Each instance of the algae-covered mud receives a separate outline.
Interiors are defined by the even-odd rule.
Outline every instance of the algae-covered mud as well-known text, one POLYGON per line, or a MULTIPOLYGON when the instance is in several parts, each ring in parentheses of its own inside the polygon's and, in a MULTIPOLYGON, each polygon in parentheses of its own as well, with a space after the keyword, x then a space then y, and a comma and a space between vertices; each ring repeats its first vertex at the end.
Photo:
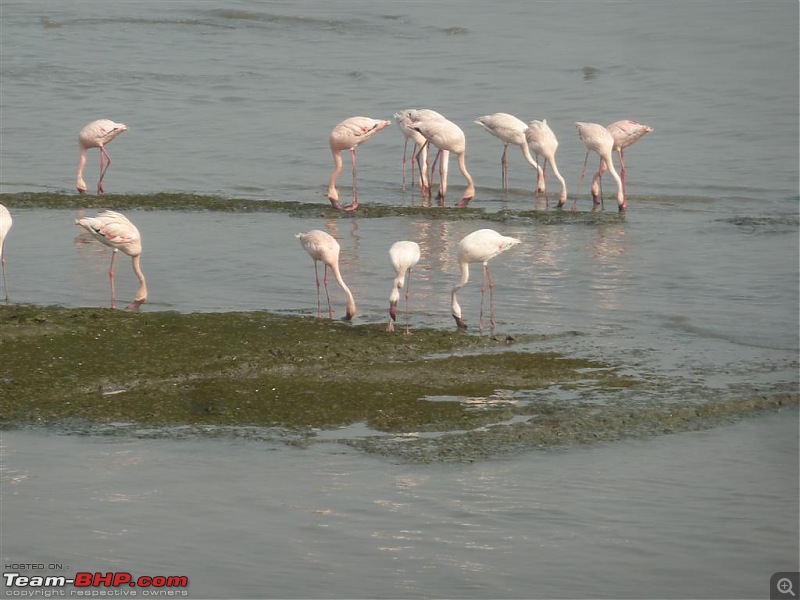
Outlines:
POLYGON ((427 219, 468 220, 486 220, 500 223, 520 219, 539 223, 586 222, 591 223, 624 221, 625 216, 616 211, 600 212, 574 211, 569 209, 559 210, 509 210, 487 211, 480 207, 430 206, 394 206, 383 204, 362 203, 356 211, 345 211, 333 209, 327 199, 323 197, 317 202, 303 202, 268 199, 249 199, 182 193, 130 194, 97 196, 68 193, 4 193, 0 194, 0 203, 11 209, 23 208, 72 209, 107 209, 111 207, 119 211, 135 209, 146 210, 212 211, 233 212, 276 212, 298 217, 375 218, 397 216, 416 217, 423 216, 427 219))
POLYGON ((282 439, 295 443, 335 440, 367 450, 417 461, 474 459, 527 449, 607 440, 705 427, 756 411, 797 404, 796 396, 767 396, 732 402, 706 401, 690 398, 664 403, 642 401, 661 381, 625 373, 616 365, 536 351, 536 336, 491 336, 421 329, 409 335, 387 333, 382 325, 351 325, 341 322, 260 312, 199 314, 164 312, 136 314, 105 309, 76 309, 11 305, 0 307, 0 397, 4 427, 44 425, 71 431, 119 432, 137 435, 239 435, 282 439))

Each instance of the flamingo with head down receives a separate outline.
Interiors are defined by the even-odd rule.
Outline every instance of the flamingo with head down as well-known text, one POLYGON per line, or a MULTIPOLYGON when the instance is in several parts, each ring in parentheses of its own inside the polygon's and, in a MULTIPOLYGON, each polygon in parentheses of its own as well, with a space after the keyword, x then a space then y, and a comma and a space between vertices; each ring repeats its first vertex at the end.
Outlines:
POLYGON ((415 241, 397 241, 390 247, 390 261, 395 271, 395 275, 390 296, 390 320, 387 327, 387 331, 394 332, 397 316, 397 307, 400 295, 399 290, 405 286, 406 328, 405 334, 409 334, 408 315, 408 307, 410 292, 410 277, 411 271, 417 264, 420 259, 421 253, 420 247, 415 241), (406 279, 409 280, 406 286, 406 279))
MULTIPOLYGON (((637 122, 632 120, 620 120, 609 125, 607 128, 614 139, 614 145, 612 150, 618 154, 620 162, 620 176, 624 192, 626 185, 626 169, 624 159, 624 149, 628 147, 640 139, 644 135, 653 131, 652 127, 637 122)), ((595 198, 599 195, 599 183, 601 182, 603 173, 607 170, 607 166, 604 160, 601 159, 600 166, 598 172, 594 175, 592 183, 592 193, 595 198)))
POLYGON ((508 191, 508 167, 507 150, 510 143, 519 146, 525 159, 537 171, 537 191, 544 192, 544 183, 542 170, 530 154, 526 137, 526 131, 529 127, 523 121, 512 115, 500 112, 479 117, 474 123, 479 125, 492 135, 502 140, 504 144, 501 159, 502 185, 504 190, 508 191))
POLYGON ((438 148, 434 164, 439 160, 440 178, 440 186, 437 196, 443 206, 447 189, 448 177, 449 156, 451 152, 456 154, 460 171, 467 181, 467 185, 462 200, 458 202, 457 206, 465 206, 475 197, 475 187, 474 182, 466 167, 466 138, 462 129, 452 121, 443 117, 439 119, 433 118, 412 120, 411 127, 422 134, 426 139, 426 144, 432 144, 438 148))
POLYGON ((362 116, 356 116, 347 119, 338 124, 330 134, 329 143, 333 158, 335 167, 328 184, 328 198, 335 209, 355 210, 358 208, 358 199, 356 183, 357 173, 356 148, 380 131, 391 125, 391 120, 378 120, 362 116), (345 208, 341 205, 335 183, 343 168, 342 152, 350 149, 352 162, 353 188, 353 203, 345 208))
POLYGON ((485 295, 486 287, 488 282, 490 293, 490 327, 493 331, 495 326, 493 294, 494 282, 489 269, 488 263, 491 259, 521 242, 519 239, 503 235, 491 229, 480 229, 469 234, 460 241, 458 248, 457 257, 461 272, 460 281, 451 289, 451 300, 452 314, 459 329, 466 329, 467 325, 462 318, 462 311, 457 299, 457 292, 469 282, 469 264, 474 263, 483 263, 483 282, 481 290, 481 307, 479 321, 479 329, 483 330, 483 322, 485 295))
POLYGON ((120 213, 113 211, 103 211, 95 217, 84 217, 75 221, 76 225, 80 226, 90 233, 94 238, 112 249, 111 263, 108 272, 111 285, 111 308, 116 309, 115 279, 114 262, 118 250, 131 257, 133 271, 139 281, 140 285, 133 303, 128 306, 128 310, 137 311, 141 305, 147 300, 148 294, 145 278, 140 265, 142 246, 141 235, 133 223, 126 217, 120 213))
POLYGON ((100 119, 87 124, 79 133, 79 148, 80 152, 76 186, 79 193, 84 194, 87 190, 86 184, 82 177, 83 172, 86 162, 88 149, 96 147, 100 149, 100 176, 97 183, 97 195, 104 195, 103 180, 107 170, 111 166, 112 159, 104 147, 119 135, 128 129, 125 124, 117 123, 107 119, 100 119))
MULTIPOLYGON (((614 139, 611 133, 603 126, 595 123, 578 122, 574 123, 578 131, 579 136, 586 146, 587 150, 584 167, 581 178, 585 177, 585 171, 586 163, 590 151, 596 151, 602 160, 605 161, 611 174, 617 184, 617 196, 618 208, 620 212, 626 210, 627 206, 625 201, 623 187, 621 179, 614 166, 612 160, 612 151, 614 144, 614 139)), ((596 208, 599 201, 593 190, 593 200, 596 208)))

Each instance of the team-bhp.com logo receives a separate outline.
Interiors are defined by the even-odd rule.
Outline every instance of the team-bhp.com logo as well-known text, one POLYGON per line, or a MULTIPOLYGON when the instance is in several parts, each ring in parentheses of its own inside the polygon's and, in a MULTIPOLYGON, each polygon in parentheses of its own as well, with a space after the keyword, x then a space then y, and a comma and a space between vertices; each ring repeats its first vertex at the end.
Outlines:
POLYGON ((189 584, 187 576, 144 576, 134 577, 130 572, 77 572, 74 577, 50 575, 46 576, 32 575, 23 575, 17 572, 4 572, 3 577, 6 589, 4 596, 44 596, 45 589, 50 592, 48 596, 70 595, 83 596, 95 596, 112 595, 112 592, 102 588, 114 588, 118 591, 115 595, 137 596, 136 587, 143 596, 188 596, 187 588, 189 584), (68 585, 76 589, 64 590, 68 585))

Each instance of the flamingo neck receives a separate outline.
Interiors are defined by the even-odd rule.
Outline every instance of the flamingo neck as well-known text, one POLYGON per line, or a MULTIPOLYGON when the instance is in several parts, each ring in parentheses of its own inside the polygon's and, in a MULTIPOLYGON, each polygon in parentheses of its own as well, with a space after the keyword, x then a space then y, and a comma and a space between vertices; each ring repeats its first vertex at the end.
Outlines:
POLYGON ((345 320, 350 320, 356 313, 356 306, 353 294, 345 283, 342 277, 337 262, 330 266, 334 276, 337 282, 345 293, 348 299, 345 320))
POLYGON ((338 199, 338 194, 335 187, 335 183, 343 168, 343 160, 341 155, 341 151, 332 151, 335 168, 329 180, 329 187, 328 194, 330 198, 338 199))
POLYGON ((82 174, 84 170, 87 158, 87 149, 81 145, 80 149, 80 153, 79 162, 77 170, 77 177, 76 186, 78 190, 86 190, 86 185, 82 177, 82 174))
POLYGON ((143 303, 146 301, 148 294, 145 277, 140 265, 140 255, 132 256, 132 267, 135 274, 140 283, 140 286, 135 298, 135 302, 139 304, 143 303))

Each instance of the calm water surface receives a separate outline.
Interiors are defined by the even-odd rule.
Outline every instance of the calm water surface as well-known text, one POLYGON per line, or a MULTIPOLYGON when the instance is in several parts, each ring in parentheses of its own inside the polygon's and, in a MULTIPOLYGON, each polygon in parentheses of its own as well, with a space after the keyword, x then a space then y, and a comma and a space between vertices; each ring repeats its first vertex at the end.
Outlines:
MULTIPOLYGON (((657 403, 678 399, 733 399, 798 390, 798 6, 796 2, 520 2, 498 3, 227 2, 0 2, 0 11, 0 192, 74 190, 78 129, 100 116, 124 122, 131 128, 108 147, 114 161, 105 181, 109 193, 190 192, 326 204, 325 194, 332 163, 326 140, 334 124, 357 113, 384 119, 409 106, 432 107, 458 123, 468 136, 467 165, 478 186, 473 205, 491 212, 534 208, 532 172, 515 148, 509 150, 511 191, 500 190, 500 143, 471 122, 478 116, 499 111, 548 121, 559 138, 558 163, 578 212, 554 223, 518 218, 502 223, 398 217, 376 219, 165 211, 128 211, 143 233, 150 298, 145 310, 187 311, 257 310, 313 315, 316 305, 312 265, 292 234, 321 227, 340 239, 343 272, 359 303, 358 324, 385 321, 392 275, 386 252, 395 239, 417 240, 424 256, 412 278, 411 327, 453 328, 448 292, 458 276, 454 253, 461 236, 485 225, 520 238, 524 243, 493 261, 499 333, 543 334, 530 348, 605 359, 640 376, 664 381, 658 392, 633 401, 657 403), (580 178, 585 151, 572 126, 575 121, 609 122, 631 117, 656 129, 626 152, 631 207, 625 219, 589 217, 588 183, 580 178)), ((771 572, 798 567, 797 411, 788 410, 731 427, 588 449, 540 452, 510 460, 463 465, 395 465, 325 442, 304 450, 253 442, 79 438, 24 431, 3 432, 2 559, 8 562, 61 562, 76 570, 188 575, 193 597, 764 597, 771 572)), ((17 208, 6 248, 10 302, 80 306, 106 306, 108 252, 78 238, 74 211, 17 208)), ((401 192, 402 135, 392 126, 358 150, 360 202, 405 206, 421 204, 416 188, 401 192)), ((460 295, 469 325, 477 323, 480 285, 474 280, 460 295)), ((120 258, 117 293, 128 299, 136 289, 126 258, 120 258)), ((464 181, 451 164, 450 203, 461 197, 464 181)), ((92 151, 85 176, 91 190, 96 181, 98 157, 92 151)), ((343 199, 351 192, 348 160, 339 185, 343 199)), ((334 288, 335 310, 343 315, 344 297, 334 288)), ((613 199, 614 183, 606 176, 605 193, 613 199)))

